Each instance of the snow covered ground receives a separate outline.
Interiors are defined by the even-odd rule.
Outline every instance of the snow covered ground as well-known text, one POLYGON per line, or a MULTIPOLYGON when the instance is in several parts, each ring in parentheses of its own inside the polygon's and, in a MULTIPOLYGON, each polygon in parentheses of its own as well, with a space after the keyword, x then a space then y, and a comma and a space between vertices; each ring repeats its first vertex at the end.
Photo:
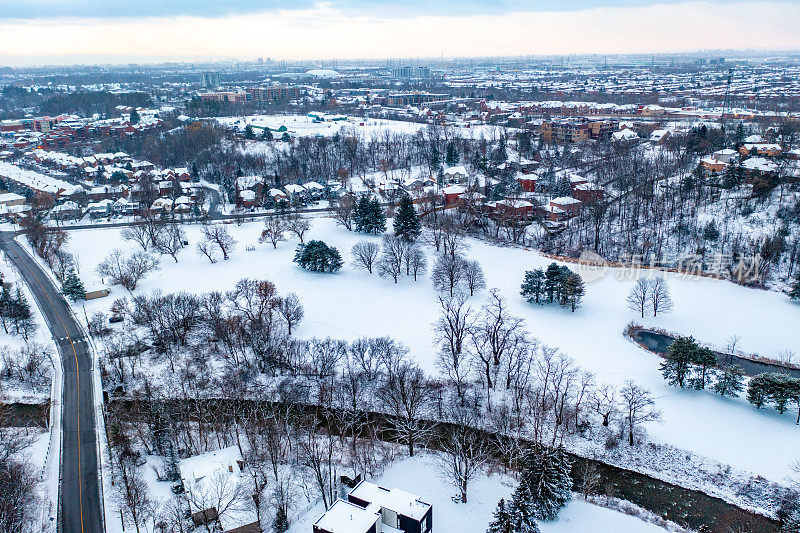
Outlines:
MULTIPOLYGON (((49 425, 51 429, 43 428, 31 428, 19 429, 32 437, 32 444, 22 452, 39 482, 38 495, 42 504, 42 521, 43 531, 49 531, 49 527, 54 525, 48 518, 55 517, 58 495, 60 444, 60 428, 61 382, 61 366, 60 357, 44 318, 36 304, 35 300, 15 269, 3 253, 0 253, 0 270, 3 274, 4 281, 13 283, 13 290, 19 287, 30 305, 37 328, 28 340, 47 348, 53 361, 45 361, 46 374, 43 382, 34 387, 15 381, 4 380, 0 385, 0 401, 7 403, 40 404, 46 402, 52 398, 49 425)), ((0 328, 0 349, 12 354, 26 343, 21 336, 5 334, 0 328)))
MULTIPOLYGON (((499 500, 510 497, 516 485, 515 481, 509 477, 498 474, 480 474, 470 485, 467 504, 453 502, 451 498, 457 491, 438 474, 435 457, 428 455, 407 458, 392 465, 374 482, 387 488, 398 488, 412 493, 433 506, 433 530, 437 533, 482 533, 486 531, 499 500)), ((555 522, 539 522, 541 533, 592 533, 601 531, 623 533, 629 532, 646 533, 664 532, 662 528, 627 515, 580 500, 575 498, 562 511, 555 522)), ((324 506, 318 505, 310 510, 290 527, 289 533, 306 533, 312 530, 312 525, 324 511, 324 506)))
MULTIPOLYGON (((413 134, 422 129, 426 128, 427 124, 421 123, 382 119, 358 117, 348 117, 349 120, 317 122, 305 115, 255 115, 244 117, 221 117, 216 120, 221 124, 243 130, 248 124, 258 128, 266 126, 273 130, 277 130, 284 125, 290 136, 322 136, 329 137, 341 132, 345 129, 353 128, 360 133, 369 136, 378 135, 387 131, 394 133, 413 134)), ((464 137, 478 138, 482 135, 488 139, 499 134, 502 130, 500 126, 480 125, 468 128, 457 127, 459 134, 464 137)), ((274 138, 279 138, 282 133, 277 131, 274 138)), ((261 129, 255 129, 256 136, 260 135, 261 129)))
MULTIPOLYGON (((797 442, 800 430, 794 423, 795 413, 780 415, 769 409, 756 410, 743 399, 723 399, 708 391, 687 391, 666 386, 659 372, 659 358, 639 348, 621 334, 626 324, 632 320, 693 336, 702 341, 722 346, 733 333, 741 337, 739 349, 771 356, 789 348, 798 353, 796 326, 800 317, 800 307, 778 293, 749 289, 719 280, 668 275, 676 312, 643 321, 626 307, 625 299, 634 281, 611 269, 603 278, 588 283, 583 307, 574 314, 557 307, 529 305, 518 294, 525 269, 545 266, 551 261, 537 252, 473 241, 467 255, 482 262, 489 288, 497 287, 508 300, 512 312, 524 318, 531 333, 549 345, 559 347, 582 367, 595 373, 598 382, 618 385, 630 378, 652 391, 663 414, 663 423, 649 426, 653 438, 779 482, 785 481, 790 465, 800 458, 797 442)), ((305 239, 321 239, 339 248, 347 264, 335 276, 302 271, 291 261, 297 240, 280 243, 277 250, 257 242, 263 222, 227 226, 239 243, 230 260, 211 264, 194 250, 201 231, 198 225, 185 226, 190 246, 178 254, 179 263, 162 256, 161 270, 144 280, 136 292, 149 292, 153 290, 201 292, 230 290, 239 279, 247 277, 273 280, 281 293, 296 292, 304 302, 306 317, 297 330, 297 335, 351 339, 363 336, 389 335, 407 344, 414 359, 429 373, 437 373, 431 327, 438 314, 437 296, 427 276, 416 282, 403 278, 398 284, 354 268, 350 261, 350 247, 359 240, 378 238, 348 232, 327 218, 317 218, 305 239)), ((73 231, 67 248, 77 256, 87 291, 102 287, 94 268, 114 247, 133 251, 137 245, 121 240, 118 228, 73 231)), ((115 298, 129 294, 116 286, 109 297, 85 303, 87 312, 106 311, 115 298)), ((486 291, 470 300, 476 308, 486 299, 486 291)), ((431 263, 433 250, 426 247, 431 263)))

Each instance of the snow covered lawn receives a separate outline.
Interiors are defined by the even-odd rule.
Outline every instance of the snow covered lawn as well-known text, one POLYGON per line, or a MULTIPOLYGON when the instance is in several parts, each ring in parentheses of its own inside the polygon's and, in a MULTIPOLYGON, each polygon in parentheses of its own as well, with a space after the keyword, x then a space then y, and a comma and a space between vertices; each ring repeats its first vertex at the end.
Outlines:
MULTIPOLYGON (((743 399, 723 399, 709 391, 681 390, 666 386, 659 372, 659 358, 639 348, 621 334, 626 324, 631 320, 685 334, 722 346, 733 333, 741 337, 740 349, 771 356, 789 348, 799 353, 797 326, 800 322, 800 307, 778 293, 744 288, 725 281, 668 275, 676 312, 643 321, 624 302, 634 280, 621 278, 613 269, 603 279, 587 283, 583 307, 574 314, 558 307, 527 304, 518 294, 524 271, 552 262, 537 252, 473 241, 467 255, 483 264, 488 287, 497 287, 510 303, 510 311, 524 318, 531 333, 549 345, 559 347, 585 369, 594 372, 598 382, 618 385, 630 378, 652 391, 663 414, 663 423, 649 426, 653 438, 780 482, 785 480, 791 464, 800 458, 797 445, 800 429, 794 423, 796 411, 781 415, 770 409, 756 410, 743 399)), ((349 253, 353 243, 365 239, 379 242, 379 238, 348 232, 328 218, 317 218, 305 239, 320 239, 339 248, 346 265, 335 275, 305 272, 291 262, 297 240, 279 243, 277 250, 257 242, 264 222, 226 226, 239 242, 230 260, 211 264, 194 250, 201 232, 199 225, 185 226, 190 246, 179 253, 177 265, 168 255, 161 258, 161 269, 143 281, 136 292, 165 291, 186 291, 198 293, 230 290, 240 278, 248 277, 273 280, 281 293, 296 292, 305 305, 306 317, 296 331, 296 335, 353 339, 362 336, 392 336, 409 346, 413 358, 428 372, 437 373, 431 326, 438 314, 438 300, 427 275, 417 282, 404 278, 397 284, 353 267, 349 253)), ((80 273, 88 291, 102 288, 94 267, 114 248, 133 251, 137 245, 121 240, 118 228, 71 231, 68 246, 80 262, 80 273)), ((111 296, 86 303, 87 314, 108 309, 115 298, 128 295, 124 289, 113 286, 111 296)), ((486 291, 471 298, 474 308, 484 304, 486 291)), ((431 264, 434 250, 426 247, 431 264)))
MULTIPOLYGON (((374 482, 386 488, 398 488, 412 493, 433 506, 433 532, 438 533, 484 533, 492 519, 498 501, 502 498, 509 498, 517 484, 512 478, 498 474, 481 475, 471 482, 467 504, 454 503, 451 498, 457 492, 438 472, 434 455, 423 455, 398 461, 374 482)), ((647 533, 664 532, 662 528, 627 515, 580 500, 574 499, 562 510, 557 521, 540 523, 541 533, 593 533, 601 531, 623 533, 628 532, 647 533)), ((325 510, 319 505, 309 510, 307 514, 291 526, 289 533, 309 533, 312 529, 312 525, 325 510)))

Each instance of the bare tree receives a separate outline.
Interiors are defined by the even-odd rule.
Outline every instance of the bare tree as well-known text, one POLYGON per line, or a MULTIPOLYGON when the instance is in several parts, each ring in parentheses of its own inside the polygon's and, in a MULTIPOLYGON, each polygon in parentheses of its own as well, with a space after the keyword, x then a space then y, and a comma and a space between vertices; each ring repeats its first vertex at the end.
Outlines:
POLYGON ((296 236, 300 241, 300 243, 304 243, 304 235, 310 228, 310 224, 309 219, 298 212, 298 211, 294 210, 286 215, 287 229, 296 236))
POLYGON ((154 246, 155 250, 162 254, 169 255, 173 258, 176 263, 178 262, 177 253, 184 248, 186 240, 185 232, 176 224, 169 224, 158 234, 154 246))
POLYGON ((644 319, 647 304, 651 291, 650 284, 646 278, 638 278, 627 297, 628 307, 632 310, 639 312, 644 319))
POLYGON ((634 438, 639 426, 649 422, 659 420, 661 416, 659 411, 654 408, 655 403, 651 396, 650 391, 640 387, 631 380, 627 380, 620 392, 622 408, 625 424, 628 431, 628 437, 629 445, 633 446, 635 442, 634 438))
POLYGON ((101 276, 109 278, 112 285, 120 285, 130 292, 136 289, 138 282, 148 274, 153 271, 157 270, 159 266, 159 259, 142 251, 138 251, 127 257, 124 256, 120 250, 115 250, 98 265, 96 270, 101 276))
POLYGON ((242 509, 244 496, 242 486, 236 477, 223 470, 220 470, 207 476, 198 482, 190 484, 186 492, 187 500, 193 513, 199 513, 203 520, 203 525, 208 533, 214 532, 214 523, 228 515, 242 509))
POLYGON ((430 428, 425 426, 421 421, 430 400, 430 395, 423 371, 413 364, 403 362, 396 370, 384 380, 377 392, 378 397, 390 414, 387 421, 394 427, 400 438, 408 447, 409 456, 414 456, 415 445, 422 442, 429 434, 430 428))
POLYGON ((383 240, 383 250, 378 265, 378 273, 382 276, 391 277, 396 283, 403 271, 403 266, 406 255, 410 248, 409 244, 405 241, 393 235, 384 235, 383 240))
POLYGON ((489 447, 487 441, 475 431, 475 427, 479 425, 480 421, 474 411, 466 407, 456 404, 449 409, 450 415, 444 428, 440 446, 444 453, 437 456, 442 474, 450 480, 459 491, 461 503, 467 503, 469 482, 479 473, 489 457, 489 447))
POLYGON ((459 296, 452 298, 440 297, 441 316, 434 325, 435 337, 439 345, 439 352, 437 360, 437 365, 444 374, 454 382, 459 398, 463 398, 465 382, 470 370, 467 349, 467 343, 473 326, 474 318, 472 308, 466 304, 466 298, 459 296))
POLYGON ((270 242, 275 250, 278 243, 286 240, 285 234, 288 226, 286 220, 280 216, 273 216, 268 218, 265 223, 265 228, 262 232, 259 238, 259 242, 270 242))
POLYGON ((475 292, 486 288, 486 284, 484 274, 482 268, 477 260, 465 260, 463 264, 463 275, 465 283, 470 292, 470 296, 474 295, 475 292))
POLYGON ((150 232, 145 224, 134 224, 123 229, 120 234, 123 239, 135 242, 137 244, 141 247, 143 251, 147 251, 150 248, 151 244, 150 232))
POLYGON ((427 258, 425 253, 419 247, 415 246, 410 248, 405 258, 406 268, 406 275, 412 275, 415 281, 417 281, 418 276, 424 275, 427 268, 427 258))
POLYGON ((353 217, 356 207, 356 200, 352 194, 346 194, 341 197, 333 201, 333 218, 348 230, 351 231, 353 226, 353 217))
POLYGON ((135 457, 129 454, 123 453, 117 460, 119 482, 117 486, 116 498, 125 517, 135 528, 138 533, 140 529, 154 513, 154 505, 149 495, 147 483, 142 478, 140 470, 135 457))
POLYGON ((603 417, 602 425, 607 428, 617 412, 617 407, 616 390, 613 386, 607 385, 603 385, 596 389, 592 396, 592 401, 595 411, 603 417))
POLYGON ((373 242, 367 241, 360 241, 353 246, 351 252, 354 259, 354 265, 358 268, 362 268, 367 270, 371 274, 376 263, 380 250, 379 245, 373 242))
POLYGON ((214 247, 219 249, 223 256, 223 260, 229 260, 229 255, 235 247, 236 241, 228 232, 224 226, 219 224, 205 225, 203 231, 203 237, 205 241, 209 243, 214 247))
POLYGON ((208 258, 211 263, 216 263, 217 259, 216 252, 216 246, 210 241, 202 240, 197 243, 197 250, 199 254, 203 255, 208 258))
POLYGON ((437 259, 431 274, 434 287, 438 292, 447 292, 451 298, 458 292, 459 285, 464 277, 464 261, 462 257, 458 255, 454 257, 448 254, 441 254, 437 259))
POLYGON ((520 341, 519 337, 524 334, 522 320, 509 314, 507 310, 507 304, 497 289, 492 289, 489 302, 484 306, 480 315, 470 330, 470 334, 474 350, 474 354, 482 369, 487 388, 493 388, 493 375, 497 374, 507 352, 513 350, 520 341))
POLYGON ((297 325, 304 318, 304 309, 300 298, 294 293, 290 293, 278 300, 277 308, 279 313, 286 322, 288 330, 288 334, 291 335, 293 326, 297 325))
POLYGON ((673 303, 671 297, 669 287, 666 281, 663 277, 657 277, 651 282, 650 301, 654 316, 657 316, 659 312, 665 313, 673 310, 673 303))

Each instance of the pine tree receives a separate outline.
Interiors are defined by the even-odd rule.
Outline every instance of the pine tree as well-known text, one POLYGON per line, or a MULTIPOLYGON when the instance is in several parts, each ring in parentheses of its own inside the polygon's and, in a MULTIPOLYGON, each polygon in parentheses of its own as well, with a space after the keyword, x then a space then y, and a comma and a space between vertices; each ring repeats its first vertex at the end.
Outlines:
POLYGON ((678 337, 670 346, 668 352, 664 357, 664 361, 661 364, 660 369, 664 378, 671 385, 677 385, 682 388, 686 385, 687 378, 691 371, 691 364, 695 362, 698 346, 692 337, 678 337))
POLYGON ((140 117, 136 109, 134 108, 133 108, 130 114, 130 116, 129 121, 131 125, 135 125, 139 123, 140 119, 140 117))
POLYGON ((714 391, 722 396, 737 397, 739 393, 743 388, 743 371, 739 365, 733 364, 721 366, 721 371, 714 385, 714 391))
POLYGON ((68 272, 62 285, 62 293, 74 301, 80 300, 84 300, 86 296, 85 288, 75 271, 74 267, 71 267, 68 272))
POLYGON ((450 167, 455 166, 458 162, 458 152, 455 145, 452 141, 447 144, 446 149, 446 154, 445 161, 447 166, 450 167))
POLYGON ((289 522, 283 507, 279 506, 276 513, 273 523, 272 528, 274 533, 285 533, 289 528, 289 522))
POLYGON ((370 202, 369 207, 369 227, 368 229, 370 233, 381 234, 385 232, 386 228, 386 218, 380 203, 377 198, 373 198, 370 202))
POLYGON ((527 485, 522 481, 513 494, 512 501, 509 510, 511 518, 513 533, 538 533, 539 529, 536 520, 537 509, 532 496, 529 491, 527 485))
POLYGON ((6 334, 10 333, 8 327, 11 322, 12 314, 12 298, 8 286, 3 284, 0 293, 0 321, 6 334))
POLYGON ((529 493, 530 501, 533 505, 535 518, 546 520, 554 520, 560 511, 571 498, 572 479, 570 475, 571 463, 563 449, 559 448, 551 448, 539 445, 526 454, 523 460, 523 468, 520 484, 525 486, 525 490, 529 493))
POLYGON ((368 217, 370 208, 369 204, 370 204, 368 196, 364 193, 359 199, 354 208, 352 217, 354 226, 355 226, 357 232, 365 232, 365 221, 368 217))
POLYGON ((754 405, 759 410, 766 402, 768 398, 768 374, 760 374, 751 378, 749 382, 746 397, 747 401, 754 405))
POLYGON ((542 304, 545 296, 545 275, 543 270, 541 268, 531 271, 526 271, 520 294, 530 303, 534 302, 538 304, 542 304))
POLYGON ((488 528, 487 533, 516 533, 517 529, 513 523, 511 511, 510 507, 506 505, 505 500, 501 499, 494 514, 494 518, 488 528))
POLYGON ((395 235, 407 241, 413 241, 417 239, 421 231, 420 221, 415 209, 412 201, 410 195, 404 195, 400 200, 397 212, 393 223, 395 235))
POLYGON ((791 300, 800 300, 800 275, 798 278, 792 285, 790 290, 788 294, 791 300))
POLYGON ((690 382, 693 387, 698 390, 705 389, 706 386, 710 381, 712 377, 708 370, 717 365, 717 360, 713 351, 705 347, 698 347, 695 353, 694 363, 698 366, 698 375, 691 380, 690 382))
POLYGON ((547 266, 547 268, 544 274, 545 278, 544 288, 549 302, 551 303, 557 300, 559 290, 562 280, 562 269, 554 262, 547 266))
POLYGON ((565 298, 565 306, 569 306, 573 314, 577 308, 580 307, 582 298, 585 293, 585 286, 580 276, 571 272, 566 277, 564 284, 565 298))
POLYGON ((331 273, 339 270, 343 264, 340 253, 335 247, 330 247, 324 242, 317 240, 312 240, 305 244, 299 244, 296 250, 294 261, 301 267, 310 271, 331 273))

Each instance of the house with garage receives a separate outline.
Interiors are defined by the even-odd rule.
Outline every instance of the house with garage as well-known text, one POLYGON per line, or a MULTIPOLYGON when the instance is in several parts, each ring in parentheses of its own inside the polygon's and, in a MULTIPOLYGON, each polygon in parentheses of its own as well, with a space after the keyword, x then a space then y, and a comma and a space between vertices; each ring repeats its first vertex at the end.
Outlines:
POLYGON ((397 488, 388 489, 367 481, 360 481, 349 493, 346 501, 339 500, 313 525, 313 533, 431 533, 433 528, 432 519, 433 507, 415 495, 397 488))

